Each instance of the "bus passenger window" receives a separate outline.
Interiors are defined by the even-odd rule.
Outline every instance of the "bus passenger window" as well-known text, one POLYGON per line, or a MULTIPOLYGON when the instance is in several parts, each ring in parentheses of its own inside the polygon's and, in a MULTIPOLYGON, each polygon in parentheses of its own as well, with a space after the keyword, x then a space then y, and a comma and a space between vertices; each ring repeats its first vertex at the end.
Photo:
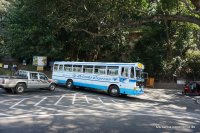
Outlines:
POLYGON ((72 65, 64 65, 64 71, 71 72, 72 70, 72 65))
POLYGON ((132 67, 131 70, 131 78, 134 78, 135 72, 134 71, 134 67, 132 67))
POLYGON ((58 64, 55 64, 54 67, 54 71, 57 71, 58 69, 58 64))
POLYGON ((126 77, 128 77, 128 68, 126 67, 122 67, 121 70, 121 76, 126 77))
POLYGON ((111 75, 113 76, 118 75, 118 67, 114 67, 116 66, 112 67, 108 67, 107 71, 109 72, 106 74, 111 75))
POLYGON ((104 66, 95 66, 95 74, 104 75, 106 74, 106 67, 104 66))
POLYGON ((59 71, 63 71, 63 65, 59 65, 59 71))
POLYGON ((93 73, 93 66, 84 66, 83 71, 85 73, 93 73))
POLYGON ((73 71, 76 72, 82 72, 82 66, 78 65, 74 65, 73 67, 73 71))

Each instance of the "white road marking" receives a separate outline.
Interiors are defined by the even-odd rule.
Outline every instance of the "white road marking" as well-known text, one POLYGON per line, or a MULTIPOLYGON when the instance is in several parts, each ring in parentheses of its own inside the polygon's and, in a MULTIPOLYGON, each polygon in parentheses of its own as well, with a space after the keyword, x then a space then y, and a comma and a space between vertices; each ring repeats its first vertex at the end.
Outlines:
POLYGON ((64 96, 64 95, 60 98, 59 99, 54 105, 56 105, 61 101, 64 96))
POLYGON ((47 98, 48 97, 44 97, 44 98, 34 105, 35 106, 37 106, 47 98))
POLYGON ((5 113, 0 113, 0 115, 5 116, 12 117, 12 115, 4 114, 5 113))
POLYGON ((27 99, 22 99, 22 100, 11 106, 10 109, 11 109, 18 105, 25 100, 27 99))
POLYGON ((119 103, 117 102, 113 100, 111 100, 115 103, 119 103))
MULTIPOLYGON (((0 103, 8 102, 13 101, 18 101, 23 99, 21 98, 19 99, 12 99, 0 101, 0 103)), ((25 99, 30 99, 28 98, 22 98, 25 99)))
POLYGON ((89 102, 87 96, 85 94, 85 98, 88 104, 89 104, 89 102))
POLYGON ((76 95, 75 93, 72 101, 72 105, 73 104, 75 103, 76 95))
POLYGON ((102 99, 98 97, 99 100, 102 104, 106 104, 101 100, 102 99))

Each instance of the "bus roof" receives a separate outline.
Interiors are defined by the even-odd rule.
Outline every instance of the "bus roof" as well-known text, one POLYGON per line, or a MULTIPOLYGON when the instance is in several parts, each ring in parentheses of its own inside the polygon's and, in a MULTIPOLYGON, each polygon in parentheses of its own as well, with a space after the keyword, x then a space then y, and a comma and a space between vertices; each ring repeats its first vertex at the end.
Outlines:
POLYGON ((111 62, 82 62, 68 61, 57 61, 53 63, 56 64, 65 64, 80 65, 98 65, 102 66, 100 65, 113 66, 140 66, 140 68, 144 68, 144 65, 138 62, 134 63, 125 63, 111 62))

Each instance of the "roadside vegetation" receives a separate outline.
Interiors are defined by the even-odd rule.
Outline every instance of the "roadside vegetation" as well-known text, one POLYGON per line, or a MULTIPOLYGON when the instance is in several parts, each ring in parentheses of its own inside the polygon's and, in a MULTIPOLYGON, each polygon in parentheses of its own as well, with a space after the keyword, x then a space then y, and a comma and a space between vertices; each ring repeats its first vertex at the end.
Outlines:
POLYGON ((110 0, 75 0, 71 1, 61 0, 50 0, 46 1, 36 0, 3 0, 1 13, 0 32, 0 56, 10 55, 16 58, 20 61, 25 59, 31 63, 33 56, 37 55, 46 56, 52 61, 56 60, 79 61, 98 61, 121 62, 140 62, 144 64, 149 75, 154 77, 159 80, 172 80, 173 76, 196 80, 200 80, 200 0, 175 0, 171 1, 167 0, 110 0))

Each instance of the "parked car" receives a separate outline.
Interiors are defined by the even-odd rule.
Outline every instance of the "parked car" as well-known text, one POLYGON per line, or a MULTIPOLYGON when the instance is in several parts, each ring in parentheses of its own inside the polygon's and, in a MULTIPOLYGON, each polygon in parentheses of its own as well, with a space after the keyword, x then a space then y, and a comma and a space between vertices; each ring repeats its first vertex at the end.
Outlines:
POLYGON ((186 83, 182 92, 183 95, 200 95, 200 81, 191 81, 186 83))
POLYGON ((48 78, 44 73, 33 71, 18 70, 15 74, 14 76, 7 76, 1 75, 0 78, 0 88, 6 89, 5 90, 6 92, 10 92, 17 93, 17 94, 22 93, 26 90, 31 88, 35 89, 40 88, 46 88, 51 91, 54 91, 56 87, 56 86, 55 82, 51 79, 48 78))

